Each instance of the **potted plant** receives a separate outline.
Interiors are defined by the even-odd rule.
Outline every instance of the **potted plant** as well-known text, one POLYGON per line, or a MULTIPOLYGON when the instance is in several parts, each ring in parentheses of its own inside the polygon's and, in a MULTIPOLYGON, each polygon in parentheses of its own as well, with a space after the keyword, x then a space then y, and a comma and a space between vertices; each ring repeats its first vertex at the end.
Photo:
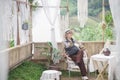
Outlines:
POLYGON ((60 50, 56 48, 53 47, 51 42, 47 42, 47 43, 49 47, 38 47, 36 48, 44 49, 44 52, 43 50, 42 55, 46 55, 47 57, 48 65, 47 63, 47 68, 50 69, 55 69, 53 68, 57 69, 58 68, 57 65, 58 64, 60 59, 61 59, 60 50))
POLYGON ((49 58, 53 61, 52 62, 49 66, 50 69, 58 69, 59 67, 57 65, 59 62, 61 58, 60 51, 59 49, 53 47, 52 43, 50 42, 48 42, 49 47, 50 45, 51 50, 50 51, 51 57, 49 58))

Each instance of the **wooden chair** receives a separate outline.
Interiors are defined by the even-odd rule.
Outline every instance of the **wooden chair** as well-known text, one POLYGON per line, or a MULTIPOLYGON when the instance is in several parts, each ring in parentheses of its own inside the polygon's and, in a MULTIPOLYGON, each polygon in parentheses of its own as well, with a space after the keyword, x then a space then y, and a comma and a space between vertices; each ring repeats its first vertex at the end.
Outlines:
MULTIPOLYGON (((73 60, 67 58, 66 62, 67 64, 67 69, 69 74, 69 78, 71 74, 69 73, 72 71, 76 72, 80 72, 80 70, 78 66, 73 62, 75 61, 71 61, 73 60)), ((86 52, 84 50, 84 55, 83 59, 85 64, 86 70, 88 69, 88 57, 86 52)))

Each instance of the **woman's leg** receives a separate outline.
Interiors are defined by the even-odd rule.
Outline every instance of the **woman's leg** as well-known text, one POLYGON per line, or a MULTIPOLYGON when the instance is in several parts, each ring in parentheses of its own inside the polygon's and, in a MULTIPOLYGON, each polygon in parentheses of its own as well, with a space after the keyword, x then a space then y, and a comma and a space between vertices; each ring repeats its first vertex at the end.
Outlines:
POLYGON ((85 66, 83 59, 83 54, 85 53, 81 50, 79 50, 77 54, 72 56, 71 57, 74 62, 79 66, 81 73, 82 76, 86 76, 87 74, 85 66))
POLYGON ((85 66, 83 59, 84 52, 81 50, 79 50, 76 56, 76 62, 79 67, 81 71, 81 75, 84 76, 88 75, 87 74, 85 66))

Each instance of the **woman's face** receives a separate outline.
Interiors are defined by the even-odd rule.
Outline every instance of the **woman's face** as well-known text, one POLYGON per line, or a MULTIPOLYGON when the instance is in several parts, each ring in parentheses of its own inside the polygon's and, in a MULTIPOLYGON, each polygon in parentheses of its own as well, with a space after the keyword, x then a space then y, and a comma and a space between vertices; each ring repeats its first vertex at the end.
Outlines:
POLYGON ((73 32, 72 31, 68 31, 66 34, 67 39, 68 38, 72 38, 73 34, 73 32))

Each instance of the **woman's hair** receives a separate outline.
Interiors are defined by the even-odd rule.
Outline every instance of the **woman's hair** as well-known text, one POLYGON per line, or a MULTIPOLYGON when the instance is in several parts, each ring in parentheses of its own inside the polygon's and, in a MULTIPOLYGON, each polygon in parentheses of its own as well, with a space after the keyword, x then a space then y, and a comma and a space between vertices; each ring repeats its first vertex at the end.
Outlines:
POLYGON ((66 40, 67 38, 68 33, 71 33, 69 32, 73 33, 71 29, 69 29, 65 31, 65 35, 64 36, 66 40))
POLYGON ((74 31, 71 29, 67 29, 66 28, 65 33, 72 32, 74 31))

